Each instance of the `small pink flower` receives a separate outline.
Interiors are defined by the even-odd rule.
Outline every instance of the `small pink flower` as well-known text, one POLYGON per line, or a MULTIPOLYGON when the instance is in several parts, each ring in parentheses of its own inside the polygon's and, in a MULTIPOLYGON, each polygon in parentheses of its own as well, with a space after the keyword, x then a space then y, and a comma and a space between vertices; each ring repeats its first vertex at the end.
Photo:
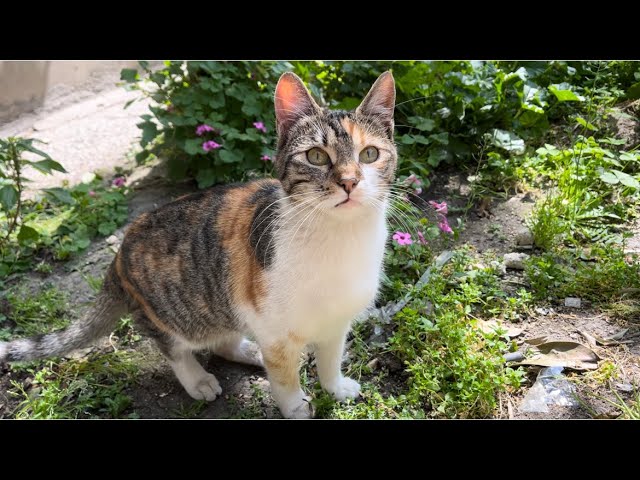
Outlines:
POLYGON ((112 186, 117 187, 121 187, 125 185, 126 181, 125 177, 119 176, 120 177, 116 177, 112 182, 112 186))
POLYGON ((95 197, 96 195, 95 191, 92 190, 88 192, 88 195, 91 197, 95 197))
POLYGON ((418 231, 417 234, 419 241, 420 244, 426 245, 427 243, 427 242, 422 232, 420 231, 418 231))
POLYGON ((442 216, 441 220, 438 224, 438 226, 442 232, 449 234, 450 234, 454 233, 450 226, 446 217, 442 216))
POLYGON ((211 126, 204 124, 200 125, 196 128, 196 135, 201 136, 205 133, 214 131, 214 130, 211 126))
POLYGON ((419 187, 414 189, 415 193, 419 195, 420 194, 422 193, 422 188, 419 187))
POLYGON ((429 204, 434 208, 436 212, 441 214, 443 215, 447 215, 448 213, 448 207, 446 202, 439 203, 434 201, 429 201, 429 204))
POLYGON ((253 125, 256 129, 264 133, 268 132, 267 131, 265 126, 263 122, 259 121, 258 122, 254 122, 253 125))
POLYGON ((401 231, 396 231, 392 238, 400 245, 411 245, 413 242, 409 233, 399 232, 401 231))
POLYGON ((216 142, 212 140, 211 140, 204 142, 202 145, 203 150, 207 152, 217 149, 221 148, 221 145, 216 142))
POLYGON ((267 162, 267 161, 271 161, 271 157, 267 155, 264 155, 260 157, 261 160, 267 162))

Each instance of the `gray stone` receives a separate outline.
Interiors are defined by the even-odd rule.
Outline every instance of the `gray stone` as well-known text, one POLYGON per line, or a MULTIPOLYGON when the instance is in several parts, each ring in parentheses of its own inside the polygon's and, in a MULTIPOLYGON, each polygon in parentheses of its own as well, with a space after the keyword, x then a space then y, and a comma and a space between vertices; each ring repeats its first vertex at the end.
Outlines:
POLYGON ((516 233, 516 245, 523 247, 529 247, 533 246, 534 242, 534 237, 528 228, 523 228, 516 233))
POLYGON ((112 235, 107 238, 106 239, 106 243, 110 245, 114 245, 118 243, 120 241, 116 235, 112 235))
POLYGON ((524 261, 528 259, 530 256, 524 253, 519 253, 509 253, 504 255, 503 260, 505 267, 509 269, 520 270, 524 270, 525 266, 524 265, 524 261))
POLYGON ((576 308, 580 308, 581 304, 581 300, 580 298, 570 297, 566 297, 564 303, 565 307, 576 308))

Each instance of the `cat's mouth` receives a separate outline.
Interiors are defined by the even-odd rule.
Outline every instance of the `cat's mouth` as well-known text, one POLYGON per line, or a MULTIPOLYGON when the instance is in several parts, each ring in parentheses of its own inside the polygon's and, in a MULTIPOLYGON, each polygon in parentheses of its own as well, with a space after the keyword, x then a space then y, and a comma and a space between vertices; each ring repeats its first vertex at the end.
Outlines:
POLYGON ((356 206, 359 202, 350 197, 347 197, 345 200, 335 205, 335 207, 345 206, 350 207, 356 206))

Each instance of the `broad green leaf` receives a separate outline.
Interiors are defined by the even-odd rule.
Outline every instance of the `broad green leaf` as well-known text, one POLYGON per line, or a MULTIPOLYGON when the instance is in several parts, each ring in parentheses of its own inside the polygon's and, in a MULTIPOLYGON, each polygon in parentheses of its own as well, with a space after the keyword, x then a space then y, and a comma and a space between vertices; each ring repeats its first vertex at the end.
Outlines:
POLYGON ((216 179, 215 171, 209 168, 207 169, 200 169, 196 175, 196 179, 198 183, 198 188, 205 188, 210 186, 214 184, 216 179))
POLYGON ((600 173, 600 178, 603 182, 611 184, 615 184, 614 185, 619 183, 619 179, 618 178, 615 174, 610 171, 604 171, 600 173))
POLYGON ((101 223, 98 226, 98 231, 101 235, 106 236, 110 235, 111 234, 116 231, 117 227, 116 223, 112 221, 109 221, 101 223))
POLYGON ((139 79, 139 77, 136 69, 126 68, 121 70, 120 79, 129 83, 132 83, 139 79))
POLYGON ((403 144, 410 145, 415 143, 415 140, 412 135, 406 134, 401 137, 400 136, 400 140, 403 144))
POLYGON ((30 161, 25 162, 37 170, 45 174, 51 174, 52 169, 53 170, 64 173, 68 172, 63 168, 61 164, 51 159, 47 159, 43 160, 34 162, 30 161))
POLYGON ((88 247, 89 246, 91 242, 89 238, 83 237, 84 238, 79 238, 75 239, 75 244, 79 249, 83 249, 88 247))
POLYGON ((57 187, 52 188, 42 189, 45 194, 54 200, 56 200, 61 203, 71 205, 75 203, 75 199, 70 195, 69 191, 63 188, 57 187))
MULTIPOLYGON (((20 142, 21 147, 25 150, 29 151, 46 159, 50 159, 50 156, 46 153, 32 146, 33 141, 37 141, 40 143, 45 143, 34 139, 27 139, 29 140, 24 140, 20 142)), ((64 169, 58 171, 66 172, 64 169)), ((55 164, 59 165, 56 161, 55 164)))
POLYGON ((640 82, 634 84, 627 90, 626 94, 629 99, 636 99, 640 98, 640 82))
POLYGON ((628 152, 622 152, 620 156, 620 160, 625 161, 637 161, 639 158, 639 154, 628 152))
POLYGON ((525 150, 525 142, 512 132, 499 129, 493 129, 488 133, 489 139, 493 145, 515 154, 523 154, 525 150))
POLYGON ((617 170, 611 170, 615 175, 618 179, 621 184, 635 189, 640 190, 640 183, 637 179, 630 175, 624 172, 617 170))
POLYGON ((448 145, 449 141, 449 135, 446 131, 441 133, 435 134, 430 135, 429 138, 430 140, 434 141, 443 145, 448 145))
POLYGON ((240 161, 241 160, 241 156, 236 153, 229 150, 223 149, 219 151, 219 156, 222 162, 225 163, 235 163, 240 161))
POLYGON ((435 126, 435 121, 431 119, 417 116, 413 116, 408 118, 409 124, 419 130, 424 131, 432 131, 435 126))
POLYGON ((596 140, 600 143, 602 143, 614 145, 621 145, 625 144, 625 140, 621 139, 617 139, 612 137, 606 137, 606 138, 596 140))
POLYGON ((18 192, 16 188, 12 185, 5 185, 0 188, 0 203, 2 206, 4 211, 7 212, 11 210, 14 207, 18 200, 18 192))
POLYGON ((598 128, 596 127, 592 124, 581 117, 576 117, 576 119, 577 123, 586 128, 592 131, 598 131, 598 128))
POLYGON ((185 152, 190 155, 204 154, 205 152, 202 146, 205 141, 201 138, 195 138, 193 139, 189 139, 185 141, 184 148, 185 152))
POLYGON ((158 136, 158 132, 157 125, 151 121, 147 121, 136 125, 142 130, 141 145, 143 148, 156 138, 158 136))
POLYGON ((576 94, 571 90, 571 87, 567 82, 559 84, 553 84, 548 87, 549 91, 555 95, 559 102, 563 102, 568 101, 584 101, 584 97, 580 96, 576 94))
POLYGON ((19 243, 24 245, 30 242, 38 239, 39 233, 33 228, 27 225, 23 224, 21 227, 17 237, 19 243))

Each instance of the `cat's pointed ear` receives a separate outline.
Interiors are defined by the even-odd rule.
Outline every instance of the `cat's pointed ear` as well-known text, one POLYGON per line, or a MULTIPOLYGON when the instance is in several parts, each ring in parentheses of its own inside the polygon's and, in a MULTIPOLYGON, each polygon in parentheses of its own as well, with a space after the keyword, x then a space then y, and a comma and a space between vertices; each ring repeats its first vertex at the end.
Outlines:
POLYGON ((356 110, 356 115, 374 116, 383 123, 392 133, 394 124, 395 92, 395 82, 392 74, 389 70, 379 76, 362 102, 356 110))
POLYGON ((319 111, 319 107, 313 99, 300 78, 292 72, 285 72, 280 78, 276 87, 275 94, 275 106, 277 125, 277 130, 279 135, 286 131, 289 127, 302 117, 312 115, 319 111))

